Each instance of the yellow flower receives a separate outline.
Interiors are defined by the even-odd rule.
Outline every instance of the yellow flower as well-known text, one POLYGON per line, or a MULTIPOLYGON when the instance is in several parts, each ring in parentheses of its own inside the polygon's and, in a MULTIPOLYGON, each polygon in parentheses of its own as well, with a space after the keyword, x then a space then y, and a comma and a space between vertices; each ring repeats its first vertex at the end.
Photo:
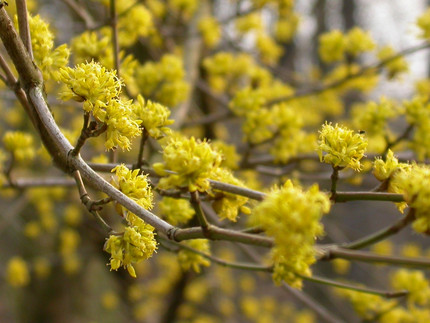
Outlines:
MULTIPOLYGON (((409 70, 409 66, 407 62, 403 56, 401 56, 385 64, 385 67, 388 74, 388 79, 392 79, 397 77, 398 75, 406 72, 409 70)), ((385 46, 380 48, 377 54, 379 60, 383 61, 391 58, 395 56, 397 54, 396 53, 392 47, 388 46, 385 46)))
POLYGON ((338 30, 334 30, 329 32, 322 34, 319 39, 319 54, 322 60, 323 61, 329 63, 342 60, 344 57, 344 55, 346 44, 345 36, 338 30))
MULTIPOLYGON (((129 170, 124 164, 120 164, 111 170, 116 174, 116 179, 113 179, 112 185, 122 192, 141 206, 146 209, 151 209, 153 205, 153 194, 146 175, 139 174, 140 171, 137 169, 133 170, 129 170)), ((121 215, 123 215, 128 211, 123 207, 119 205, 116 207, 122 210, 121 215)))
POLYGON ((361 169, 360 159, 364 156, 365 150, 367 146, 367 141, 363 134, 357 133, 344 127, 340 126, 337 124, 333 127, 331 123, 325 123, 320 132, 318 146, 318 152, 321 162, 332 164, 333 167, 342 168, 348 167, 358 171, 361 169))
POLYGON ((421 38, 426 39, 430 38, 430 8, 428 8, 417 20, 417 25, 421 31, 420 39, 421 38))
MULTIPOLYGON (((248 207, 243 206, 248 202, 248 198, 236 194, 232 194, 215 190, 213 192, 215 201, 211 204, 213 208, 222 220, 226 218, 232 222, 236 222, 239 211, 241 211, 245 213, 249 213, 248 207)), ((234 177, 230 170, 223 168, 216 168, 212 174, 210 178, 224 183, 232 184, 241 187, 245 187, 244 183, 234 177)))
POLYGON ((189 139, 178 137, 171 137, 163 151, 163 163, 157 163, 152 166, 159 175, 168 175, 160 179, 158 186, 162 189, 166 189, 174 187, 187 187, 191 191, 205 191, 210 188, 208 180, 215 168, 219 167, 222 160, 221 155, 211 148, 210 144, 206 141, 197 140, 193 137, 189 139), (167 174, 166 170, 173 171, 173 174, 167 174))
POLYGON ((142 121, 141 126, 148 132, 150 136, 156 139, 160 139, 163 135, 167 135, 171 133, 171 129, 166 127, 174 123, 174 120, 169 120, 170 110, 166 107, 159 103, 153 102, 148 100, 145 102, 144 98, 140 95, 137 96, 138 102, 133 104, 133 111, 137 119, 142 121))
MULTIPOLYGON (((210 261, 206 258, 196 253, 186 249, 181 249, 178 253, 178 260, 181 266, 184 270, 188 270, 191 268, 197 273, 199 273, 201 269, 199 268, 202 266, 206 266, 206 267, 210 265, 210 261)), ((206 254, 210 254, 209 244, 208 240, 204 239, 195 239, 183 242, 183 243, 190 247, 206 254)))
POLYGON ((383 181, 389 178, 393 173, 395 171, 400 167, 401 167, 401 163, 400 165, 397 158, 396 158, 391 150, 389 150, 387 154, 385 162, 382 158, 376 158, 374 162, 374 169, 373 173, 376 178, 381 181, 383 181))
POLYGON ((426 165, 419 165, 415 164, 409 165, 405 164, 405 166, 401 168, 393 174, 389 184, 389 191, 403 194, 405 201, 409 206, 415 210, 415 219, 413 222, 412 226, 414 230, 420 233, 430 233, 430 167, 426 165))
POLYGON ((39 15, 33 17, 29 15, 29 24, 31 35, 32 48, 35 62, 42 72, 45 80, 49 79, 52 77, 57 78, 58 69, 67 66, 70 51, 65 43, 54 49, 54 36, 50 30, 48 24, 41 19, 39 15))
POLYGON ((292 286, 297 288, 301 288, 301 280, 296 274, 307 276, 311 276, 310 265, 315 262, 314 249, 315 239, 319 237, 324 233, 323 226, 320 221, 323 214, 330 210, 330 203, 327 195, 320 192, 317 185, 312 186, 308 191, 304 191, 302 188, 293 186, 293 184, 288 180, 282 188, 274 188, 263 201, 255 207, 250 217, 251 224, 259 226, 263 228, 267 235, 273 237, 275 242, 275 246, 272 250, 272 260, 274 264, 273 280, 278 284, 283 280, 292 286))
POLYGON ((24 132, 16 131, 7 131, 3 137, 3 141, 6 150, 11 152, 18 162, 23 162, 28 161, 33 159, 35 155, 35 151, 34 147, 33 138, 30 134, 24 132))
POLYGON ((347 33, 346 38, 346 45, 345 49, 348 54, 354 57, 364 52, 373 50, 376 46, 369 32, 364 31, 358 27, 354 27, 347 33))
POLYGON ((28 267, 25 261, 20 257, 16 256, 16 257, 11 258, 7 264, 6 273, 6 277, 7 281, 11 286, 16 287, 21 287, 25 286, 29 283, 30 279, 28 267))
POLYGON ((422 271, 415 270, 399 269, 392 275, 391 280, 391 284, 395 289, 400 290, 406 290, 410 293, 407 296, 408 302, 418 305, 424 306, 430 304, 430 286, 429 282, 422 271))
POLYGON ((132 277, 136 278, 136 273, 133 264, 147 259, 151 257, 157 247, 156 241, 154 235, 154 228, 130 212, 126 218, 129 226, 125 227, 124 232, 121 236, 111 235, 107 240, 104 247, 105 251, 111 254, 110 262, 111 270, 118 270, 118 268, 122 266, 127 269, 127 270, 132 277))
POLYGON ((159 62, 148 62, 136 69, 136 81, 141 93, 145 97, 150 98, 164 105, 173 107, 187 98, 189 86, 185 81, 185 72, 181 58, 171 54, 165 54, 159 62))
POLYGON ((164 197, 158 205, 160 211, 160 215, 163 215, 169 223, 175 226, 179 224, 184 224, 188 222, 195 214, 195 210, 190 205, 189 201, 182 199, 177 199, 168 197, 164 197))
POLYGON ((205 44, 208 48, 212 48, 217 45, 221 37, 221 27, 218 22, 214 17, 210 16, 206 17, 205 17, 200 20, 198 26, 199 30, 202 35, 203 40, 205 44))
POLYGON ((275 28, 275 36, 278 41, 285 43, 289 42, 294 36, 298 28, 299 23, 300 19, 298 15, 294 13, 293 13, 285 17, 283 17, 279 19, 276 23, 275 28))
POLYGON ((262 62, 268 65, 274 65, 277 63, 283 52, 282 47, 277 44, 275 40, 268 35, 262 32, 257 35, 256 41, 256 45, 260 58, 262 62))
POLYGON ((60 94, 60 98, 65 101, 72 99, 79 102, 84 102, 83 106, 85 111, 93 113, 94 117, 104 123, 106 117, 108 104, 120 96, 122 83, 117 77, 115 71, 110 71, 96 62, 92 61, 86 63, 78 64, 75 68, 65 67, 60 70, 60 80, 66 85, 66 89, 60 94))
POLYGON ((61 99, 66 100, 72 99, 79 102, 84 102, 83 107, 86 112, 91 112, 98 122, 106 124, 106 139, 105 146, 108 150, 118 146, 126 150, 130 149, 130 140, 140 134, 139 122, 133 119, 132 106, 131 101, 124 101, 119 98, 121 91, 121 82, 117 77, 115 71, 109 71, 98 63, 93 62, 79 64, 74 69, 67 67, 60 70, 60 75, 59 79, 64 83, 66 88, 60 95, 61 99))

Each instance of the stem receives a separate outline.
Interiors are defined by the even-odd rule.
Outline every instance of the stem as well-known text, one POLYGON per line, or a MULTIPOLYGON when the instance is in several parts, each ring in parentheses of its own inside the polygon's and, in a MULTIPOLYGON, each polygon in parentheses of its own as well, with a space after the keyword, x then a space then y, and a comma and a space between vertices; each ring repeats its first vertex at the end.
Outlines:
POLYGON ((340 247, 347 249, 361 249, 368 246, 383 240, 388 237, 397 233, 407 226, 407 225, 413 221, 414 217, 414 209, 410 209, 407 215, 401 219, 389 226, 383 229, 362 238, 352 242, 344 244, 340 247))
POLYGON ((80 150, 84 144, 85 142, 89 137, 88 128, 90 114, 87 112, 84 113, 84 118, 83 125, 80 136, 74 149, 73 148, 72 154, 75 156, 79 154, 80 150))
POLYGON ((400 143, 402 140, 407 139, 407 138, 413 129, 414 128, 414 124, 410 124, 401 135, 391 142, 387 142, 387 145, 382 155, 384 158, 385 159, 389 149, 390 149, 400 143))
POLYGON ((237 269, 247 270, 251 271, 255 271, 272 272, 273 269, 272 266, 266 266, 255 264, 250 263, 234 262, 227 261, 214 256, 210 255, 188 246, 187 245, 172 241, 169 242, 182 249, 188 250, 201 256, 219 265, 226 267, 237 269))
MULTIPOLYGON (((346 283, 336 281, 321 277, 315 276, 310 277, 298 274, 295 275, 299 277, 304 280, 333 287, 351 290, 380 296, 388 298, 393 298, 405 296, 408 292, 406 291, 385 291, 363 287, 346 283)), ((231 268, 255 271, 273 272, 273 266, 264 266, 255 264, 251 264, 238 262, 230 262, 204 253, 200 251, 183 244, 177 243, 173 243, 180 248, 185 249, 200 255, 205 258, 206 258, 219 265, 231 268)))
POLYGON ((143 156, 144 146, 147 140, 149 135, 148 131, 144 128, 142 130, 142 134, 140 143, 138 156, 137 161, 135 168, 138 169, 139 169, 142 167, 143 163, 143 156))
POLYGON ((18 19, 19 33, 22 40, 31 58, 33 58, 32 44, 31 41, 30 30, 28 20, 28 16, 27 5, 26 0, 16 0, 16 7, 18 19))
POLYGON ((115 232, 104 220, 100 215, 93 207, 94 204, 97 203, 92 201, 87 192, 83 182, 79 171, 75 170, 73 173, 73 176, 75 180, 80 196, 81 202, 85 205, 87 209, 95 218, 100 225, 107 233, 111 234, 115 234, 115 232))
POLYGON ((310 277, 297 274, 295 274, 299 277, 307 281, 330 286, 332 287, 345 289, 364 293, 369 294, 376 295, 387 298, 395 298, 402 297, 408 294, 408 291, 386 291, 369 288, 359 286, 340 282, 318 276, 314 276, 310 277))
POLYGON ((112 33, 113 54, 114 66, 117 72, 117 77, 120 78, 120 72, 119 51, 118 35, 117 20, 117 16, 115 0, 110 0, 110 14, 112 33))
POLYGON ((399 52, 399 53, 379 62, 361 68, 357 73, 353 74, 349 74, 343 78, 339 80, 331 82, 326 85, 321 86, 317 88, 300 90, 295 92, 294 94, 281 97, 272 100, 267 103, 268 107, 279 103, 284 102, 290 101, 298 98, 305 97, 313 95, 320 94, 328 90, 336 88, 340 86, 349 81, 364 75, 367 72, 373 71, 373 70, 377 71, 384 67, 384 65, 390 63, 390 62, 402 57, 430 47, 430 43, 427 42, 416 46, 413 46, 409 48, 399 52))
POLYGON ((85 8, 73 0, 61 0, 66 4, 67 4, 70 9, 84 22, 86 29, 90 30, 95 28, 96 24, 93 18, 92 17, 85 8))
POLYGON ((336 192, 335 196, 331 199, 336 203, 340 202, 355 201, 359 200, 378 201, 400 202, 404 202, 403 194, 390 193, 382 192, 374 192, 370 191, 368 192, 336 192))
POLYGON ((380 255, 370 252, 339 248, 329 248, 325 253, 320 260, 330 260, 338 258, 357 261, 375 263, 381 263, 388 264, 396 266, 407 266, 423 268, 430 268, 430 259, 426 258, 415 258, 395 256, 388 256, 380 255))
POLYGON ((232 230, 222 228, 210 225, 208 234, 206 236, 201 227, 194 227, 182 229, 176 228, 170 231, 168 237, 172 240, 176 241, 180 241, 192 239, 204 238, 208 238, 212 240, 222 240, 236 242, 240 242, 246 244, 253 245, 257 245, 263 247, 269 248, 273 247, 273 239, 266 237, 253 234, 244 233, 232 230))
POLYGON ((196 216, 198 220, 203 231, 204 235, 209 237, 210 233, 210 225, 201 207, 200 199, 198 191, 192 191, 194 192, 190 192, 191 197, 190 202, 194 209, 196 213, 196 216))
POLYGON ((338 182, 339 176, 339 168, 334 166, 333 165, 333 169, 331 177, 331 199, 334 200, 335 200, 336 196, 337 180, 338 182))

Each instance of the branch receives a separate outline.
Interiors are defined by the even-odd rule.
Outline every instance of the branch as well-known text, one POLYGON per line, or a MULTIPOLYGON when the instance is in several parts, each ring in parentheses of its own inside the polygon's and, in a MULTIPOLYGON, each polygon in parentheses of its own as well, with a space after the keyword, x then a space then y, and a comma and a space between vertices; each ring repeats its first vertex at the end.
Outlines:
POLYGON ((28 20, 28 13, 26 0, 16 0, 16 7, 18 19, 18 23, 20 36, 31 58, 33 58, 32 44, 31 41, 30 30, 28 20))
POLYGON ((80 19, 84 22, 86 29, 92 29, 96 28, 96 24, 94 20, 85 8, 78 4, 76 1, 72 0, 62 0, 80 19))
POLYGON ((407 226, 407 225, 413 221, 414 217, 414 209, 410 209, 406 216, 397 221, 393 224, 381 230, 374 233, 352 242, 340 245, 342 248, 349 249, 361 249, 368 246, 376 243, 383 240, 388 237, 397 233, 407 226))
POLYGON ((388 264, 396 266, 407 266, 425 268, 430 268, 430 259, 421 257, 422 258, 415 258, 396 256, 388 256, 380 255, 370 252, 353 250, 349 249, 340 248, 334 247, 336 248, 327 248, 323 253, 322 257, 320 257, 320 260, 330 260, 338 258, 357 261, 375 263, 379 263, 388 264))
POLYGON ((370 192, 336 192, 336 193, 333 199, 334 202, 342 202, 362 200, 373 201, 381 201, 400 202, 404 202, 403 194, 368 191, 370 192))
POLYGON ((359 71, 354 74, 349 74, 345 77, 341 79, 319 87, 312 89, 305 89, 301 91, 300 90, 295 93, 294 94, 274 99, 268 102, 267 105, 270 106, 283 102, 290 101, 295 99, 309 96, 319 94, 331 89, 336 88, 344 84, 349 81, 364 75, 365 73, 373 70, 378 71, 384 67, 387 64, 397 59, 424 49, 430 48, 430 43, 425 43, 414 46, 399 52, 399 53, 381 61, 367 66, 362 67, 359 71))

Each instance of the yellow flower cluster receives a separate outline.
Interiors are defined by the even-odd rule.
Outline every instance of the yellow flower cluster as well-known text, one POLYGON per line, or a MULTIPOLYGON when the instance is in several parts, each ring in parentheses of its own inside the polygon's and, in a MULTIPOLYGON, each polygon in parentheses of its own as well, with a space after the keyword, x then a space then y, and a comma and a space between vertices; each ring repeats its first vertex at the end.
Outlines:
POLYGON ((389 179, 397 169, 401 168, 404 164, 399 163, 397 158, 395 157, 393 152, 390 150, 388 150, 385 161, 381 158, 376 158, 374 162, 374 169, 373 173, 376 178, 380 181, 383 181, 389 179))
POLYGON ((163 163, 157 163, 153 165, 155 171, 159 174, 166 177, 161 178, 158 186, 162 189, 167 189, 175 187, 187 187, 191 192, 196 191, 205 191, 209 189, 209 179, 214 170, 219 166, 222 160, 222 156, 212 148, 208 142, 197 140, 193 137, 189 139, 177 136, 170 138, 163 150, 163 163), (171 171, 175 173, 169 173, 165 171, 171 171))
POLYGON ((398 106, 396 106, 395 102, 384 97, 381 97, 380 102, 376 102, 372 101, 364 104, 358 104, 353 106, 352 111, 353 125, 358 129, 364 130, 367 134, 371 136, 376 135, 387 135, 387 124, 388 120, 397 117, 401 112, 398 106))
MULTIPOLYGON (((350 290, 343 289, 339 289, 338 293, 348 299, 352 304, 356 313, 361 317, 367 320, 373 320, 380 315, 391 312, 389 311, 394 308, 396 304, 395 300, 386 299, 380 296, 368 294, 350 290)), ((388 323, 393 321, 387 321, 388 323)))
POLYGON ((259 66, 249 54, 242 53, 236 54, 237 55, 227 52, 218 52, 212 56, 204 58, 203 65, 208 75, 208 81, 212 89, 217 92, 222 92, 227 91, 227 93, 234 94, 238 89, 252 85, 254 86, 267 85, 272 81, 273 77, 269 71, 259 66))
POLYGON ((318 144, 318 153, 321 161, 330 164, 334 167, 339 168, 344 168, 348 167, 358 171, 361 169, 360 160, 364 155, 367 145, 367 141, 363 134, 355 132, 345 127, 339 126, 337 123, 334 127, 331 123, 325 123, 320 132, 318 144))
POLYGON ((294 287, 301 288, 301 280, 296 274, 307 276, 312 275, 309 266, 315 262, 314 249, 315 239, 319 237, 324 233, 322 224, 320 222, 322 215, 330 210, 330 204, 328 196, 320 191, 317 185, 312 186, 308 191, 304 191, 302 188, 293 186, 292 181, 287 181, 282 188, 274 188, 267 196, 264 201, 255 207, 251 215, 251 224, 260 226, 265 230, 266 234, 274 238, 275 242, 275 246, 272 250, 272 259, 274 263, 274 271, 273 278, 275 282, 279 284, 283 280, 294 287))
POLYGON ((343 60, 346 54, 347 55, 353 58, 362 53, 373 50, 376 45, 368 32, 364 32, 361 28, 355 27, 346 34, 344 34, 338 30, 334 30, 321 35, 319 41, 319 54, 323 62, 329 63, 343 60))
POLYGON ((168 5, 172 12, 176 14, 176 15, 180 15, 186 19, 190 19, 196 10, 198 5, 198 1, 196 0, 168 0, 168 5))
POLYGON ((283 17, 279 19, 276 23, 275 28, 275 38, 279 41, 283 43, 286 43, 290 41, 294 36, 298 28, 300 20, 299 16, 295 13, 290 13, 287 17, 283 17))
MULTIPOLYGON (((210 261, 206 258, 192 251, 185 249, 181 249, 178 253, 178 260, 181 266, 185 270, 189 270, 191 267, 196 273, 200 273, 201 269, 200 266, 210 266, 210 261)), ((194 240, 185 241, 184 244, 190 247, 206 254, 210 254, 210 250, 209 241, 205 239, 192 239, 194 240)))
POLYGON ((128 270, 130 276, 136 278, 136 273, 132 263, 138 263, 143 260, 150 258, 157 247, 156 241, 154 235, 154 228, 130 212, 126 217, 126 219, 129 225, 125 227, 123 235, 111 235, 107 240, 104 247, 105 251, 111 254, 110 262, 111 270, 118 270, 118 268, 122 266, 128 270))
POLYGON ((211 48, 215 47, 218 43, 221 37, 221 31, 222 33, 221 27, 215 17, 211 16, 209 16, 202 18, 199 22, 198 27, 201 34, 204 42, 207 47, 211 48))
POLYGON ((3 143, 6 150, 12 153, 14 157, 17 161, 22 162, 28 161, 33 159, 35 155, 35 151, 34 147, 33 138, 30 134, 24 132, 18 131, 7 131, 3 137, 3 143))
POLYGON ((59 69, 67 65, 70 51, 65 43, 54 49, 54 36, 50 30, 48 24, 41 19, 39 15, 32 17, 29 14, 29 24, 31 35, 32 48, 35 62, 42 72, 45 80, 52 78, 56 79, 57 75, 59 69))
POLYGON ((406 164, 402 167, 399 167, 397 171, 393 174, 389 184, 389 191, 403 194, 405 201, 409 206, 415 210, 415 219, 412 225, 414 230, 420 233, 430 233, 430 166, 414 164, 410 165, 406 164))
MULTIPOLYGON (((154 29, 153 21, 151 12, 142 4, 131 3, 127 0, 116 0, 116 9, 118 16, 118 38, 120 47, 129 47, 135 43, 139 38, 148 36, 154 29)), ((98 0, 108 7, 110 6, 110 0, 98 0)), ((103 30, 107 32, 107 29, 103 30)))
MULTIPOLYGON (((409 66, 405 58, 402 56, 397 58, 390 61, 384 65, 387 72, 388 79, 393 79, 397 77, 401 74, 409 71, 409 66)), ((382 62, 386 60, 390 59, 396 55, 396 53, 392 47, 388 46, 382 46, 378 51, 377 55, 378 59, 382 62)))
POLYGON ((61 69, 59 78, 65 85, 65 90, 60 94, 61 100, 68 100, 72 99, 79 102, 84 102, 83 107, 86 112, 91 112, 98 122, 107 124, 107 136, 105 144, 106 149, 111 149, 118 146, 124 149, 130 149, 131 139, 139 135, 141 131, 138 122, 132 119, 133 115, 131 101, 124 101, 119 98, 122 84, 114 71, 109 71, 98 63, 93 62, 83 63, 78 65, 74 68, 67 67, 61 69))
POLYGON ((160 215, 164 216, 169 223, 175 226, 186 223, 195 215, 195 211, 187 200, 168 197, 163 197, 163 198, 158 205, 159 211, 160 211, 160 215))
POLYGON ((421 33, 420 37, 424 39, 429 39, 430 37, 430 8, 429 8, 417 19, 416 23, 418 27, 421 31, 421 33))
POLYGON ((141 120, 141 125, 149 134, 152 138, 158 139, 162 137, 171 133, 171 129, 166 127, 174 123, 174 120, 169 120, 170 110, 166 107, 159 103, 153 102, 148 100, 145 102, 144 98, 140 95, 138 95, 137 100, 133 105, 133 111, 136 117, 136 119, 141 120))
POLYGON ((232 101, 230 102, 229 107, 236 115, 245 117, 242 127, 246 140, 251 143, 255 144, 260 143, 273 137, 275 133, 281 132, 285 134, 293 128, 298 128, 293 125, 301 124, 300 117, 295 110, 292 116, 289 107, 283 104, 277 105, 270 109, 265 106, 268 101, 275 98, 291 95, 294 91, 288 86, 275 81, 269 86, 262 86, 256 89, 250 87, 246 87, 241 90, 237 91, 232 101), (286 126, 286 119, 295 120, 285 130, 281 130, 286 126))
POLYGON ((255 30, 255 31, 259 31, 263 30, 263 23, 261 15, 261 12, 255 12, 257 13, 253 13, 237 18, 235 22, 235 26, 238 32, 243 33, 247 33, 247 32, 255 30))
POLYGON ((413 137, 410 143, 411 148, 415 151, 418 157, 418 160, 423 160, 430 155, 430 104, 427 98, 423 96, 415 96, 411 101, 407 101, 403 103, 405 110, 406 118, 409 124, 413 125, 415 129, 413 137))
POLYGON ((129 47, 135 43, 141 37, 147 37, 152 31, 154 27, 153 25, 152 16, 151 12, 142 4, 138 4, 133 6, 132 8, 126 10, 123 15, 122 14, 118 20, 118 37, 120 44, 120 46, 129 47))
POLYGON ((342 63, 337 66, 330 71, 324 79, 324 83, 331 84, 342 80, 341 85, 337 86, 337 91, 338 95, 351 90, 355 90, 363 92, 368 92, 374 89, 378 83, 379 79, 379 74, 374 70, 367 70, 363 71, 361 66, 355 63, 342 63))
MULTIPOLYGON (((105 67, 109 69, 114 69, 115 67, 114 61, 113 48, 110 43, 111 37, 111 28, 106 29, 102 29, 101 36, 96 32, 90 31, 86 31, 72 39, 71 44, 71 49, 73 53, 74 62, 77 64, 88 62, 93 60, 98 62, 105 67)), ((121 77, 127 87, 128 91, 134 94, 138 92, 135 77, 135 71, 138 63, 131 54, 126 56, 124 51, 120 51, 119 54, 121 77)))
MULTIPOLYGON (((214 203, 213 201, 212 206, 221 219, 227 218, 231 221, 236 222, 239 211, 241 211, 244 213, 249 214, 250 210, 244 205, 248 202, 248 198, 235 194, 213 190, 214 199, 214 203)), ((212 172, 211 179, 213 179, 224 183, 231 184, 241 187, 245 187, 244 183, 236 178, 234 176, 230 170, 224 168, 218 167, 212 172)))
POLYGON ((112 46, 109 46, 110 40, 107 35, 100 37, 98 36, 97 32, 91 31, 86 31, 81 34, 73 38, 71 42, 71 47, 73 54, 75 63, 81 64, 87 61, 93 61, 91 60, 99 61, 101 57, 105 56, 106 51, 112 46))
POLYGON ((77 253, 77 249, 80 242, 80 238, 79 234, 76 230, 69 228, 65 228, 60 233, 60 253, 63 260, 63 267, 66 273, 71 274, 75 274, 79 269, 81 265, 81 262, 77 253))
POLYGON ((391 280, 391 285, 397 290, 406 290, 410 293, 407 296, 408 302, 414 304, 423 306, 426 305, 430 305, 430 286, 429 282, 424 275, 423 271, 402 269, 399 269, 392 275, 391 280))
MULTIPOLYGON (((122 192, 141 206, 146 209, 151 209, 153 205, 153 194, 146 175, 139 174, 140 171, 137 169, 133 170, 129 170, 124 164, 121 164, 112 169, 112 172, 115 172, 116 178, 112 181, 113 186, 122 192)), ((119 205, 116 208, 120 211, 120 215, 123 216, 128 213, 127 209, 119 205)))
POLYGON ((281 46, 277 44, 275 40, 266 33, 261 32, 257 35, 256 40, 256 46, 261 61, 268 65, 275 65, 283 53, 283 50, 281 46))
MULTIPOLYGON (((116 209, 126 220, 128 224, 125 228, 123 235, 111 235, 106 242, 104 249, 111 254, 110 264, 112 270, 116 270, 121 266, 128 269, 129 274, 133 277, 137 277, 133 265, 133 264, 149 258, 157 248, 153 231, 155 230, 151 225, 147 224, 141 219, 118 204, 116 209)), ((111 171, 116 173, 117 179, 114 179, 113 185, 138 204, 147 209, 152 208, 152 201, 153 195, 148 182, 146 175, 139 175, 139 170, 129 170, 125 165, 119 165, 111 171)))
POLYGON ((143 96, 154 100, 168 106, 175 106, 187 98, 189 86, 184 80, 185 74, 181 58, 170 54, 165 54, 158 63, 149 62, 138 68, 136 72, 136 82, 143 96))
POLYGON ((16 287, 21 287, 25 286, 29 283, 30 279, 29 270, 27 265, 25 261, 20 257, 15 257, 11 258, 7 264, 6 271, 6 277, 7 281, 11 286, 16 287))

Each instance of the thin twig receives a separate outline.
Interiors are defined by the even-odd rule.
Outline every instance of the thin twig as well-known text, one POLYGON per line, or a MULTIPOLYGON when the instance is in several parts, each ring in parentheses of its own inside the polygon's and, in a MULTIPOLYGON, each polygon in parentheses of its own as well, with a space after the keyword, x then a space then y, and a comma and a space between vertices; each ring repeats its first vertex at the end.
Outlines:
POLYGON ((82 6, 75 1, 73 0, 62 0, 84 23, 86 28, 90 30, 95 28, 96 24, 94 20, 87 10, 82 6))
POLYGON ((414 217, 414 209, 410 209, 407 215, 402 218, 391 225, 383 229, 364 237, 352 242, 340 245, 342 248, 349 249, 361 249, 368 246, 376 243, 383 240, 388 237, 393 235, 397 233, 407 226, 407 225, 413 221, 414 217))
POLYGON ((344 84, 349 81, 364 75, 366 73, 374 70, 377 71, 383 68, 387 64, 397 59, 402 57, 430 47, 430 43, 425 43, 414 46, 399 52, 399 53, 381 61, 367 66, 362 67, 359 71, 353 74, 349 74, 343 78, 332 82, 317 88, 311 89, 307 89, 300 91, 295 92, 294 94, 274 99, 268 102, 267 105, 270 106, 283 102, 285 102, 299 98, 315 95, 319 94, 331 89, 336 88, 344 84))
POLYGON ((88 194, 86 190, 79 171, 75 170, 73 173, 73 176, 76 182, 76 185, 78 189, 82 203, 86 206, 87 210, 92 214, 103 229, 109 234, 115 234, 115 231, 107 224, 94 207, 96 205, 100 205, 96 202, 92 201, 88 194))
POLYGON ((323 256, 319 260, 330 260, 338 258, 343 259, 359 261, 363 262, 388 264, 396 266, 406 266, 424 268, 430 268, 430 259, 426 258, 416 258, 396 256, 388 256, 376 254, 371 252, 354 250, 334 247, 335 248, 329 248, 322 252, 323 256))
POLYGON ((27 6, 26 0, 16 0, 16 7, 18 19, 18 23, 20 36, 31 58, 33 58, 33 54, 32 47, 30 31, 28 19, 28 15, 27 6))
POLYGON ((140 169, 142 167, 143 163, 143 153, 145 144, 149 136, 149 134, 147 130, 143 127, 142 130, 141 138, 137 160, 136 166, 132 168, 140 169))
POLYGON ((209 229, 210 225, 201 207, 200 197, 199 196, 199 192, 197 191, 193 191, 195 192, 190 192, 190 196, 191 196, 190 202, 194 209, 196 214, 196 218, 197 218, 202 229, 204 234, 209 234, 209 229))

